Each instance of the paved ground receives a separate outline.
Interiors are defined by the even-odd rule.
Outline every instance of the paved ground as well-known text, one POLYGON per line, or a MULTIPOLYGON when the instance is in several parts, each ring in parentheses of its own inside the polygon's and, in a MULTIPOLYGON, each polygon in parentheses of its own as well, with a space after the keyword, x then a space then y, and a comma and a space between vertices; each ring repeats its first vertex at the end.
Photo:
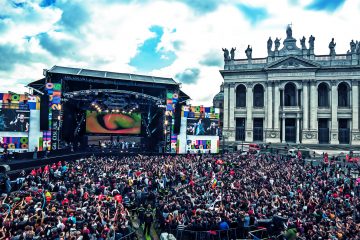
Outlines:
POLYGON ((137 229, 136 234, 138 239, 141 240, 159 240, 159 237, 156 232, 154 228, 154 224, 152 224, 150 231, 150 236, 148 235, 145 236, 143 226, 139 226, 139 221, 136 215, 132 219, 132 223, 134 227, 135 228, 137 229))

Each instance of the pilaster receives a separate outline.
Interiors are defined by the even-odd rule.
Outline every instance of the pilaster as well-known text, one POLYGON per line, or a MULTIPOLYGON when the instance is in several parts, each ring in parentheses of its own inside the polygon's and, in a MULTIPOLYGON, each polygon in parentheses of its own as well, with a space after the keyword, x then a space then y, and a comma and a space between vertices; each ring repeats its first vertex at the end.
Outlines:
POLYGON ((228 118, 229 124, 229 130, 230 134, 228 135, 229 137, 229 141, 235 141, 235 101, 236 103, 235 94, 235 85, 234 83, 230 83, 229 86, 229 120, 228 118))
MULTIPOLYGON (((304 131, 303 130, 302 142, 306 144, 318 144, 318 126, 317 111, 318 95, 317 91, 316 82, 315 80, 311 80, 309 84, 310 84, 310 101, 306 103, 306 106, 309 102, 310 106, 310 115, 309 113, 310 119, 309 124, 305 124, 310 128, 304 131)), ((306 119, 309 120, 309 118, 306 119)))
POLYGON ((359 86, 358 81, 354 80, 352 83, 352 119, 351 138, 351 144, 356 145, 360 145, 360 140, 359 121, 359 86))
POLYGON ((246 97, 246 113, 247 111, 246 120, 246 127, 245 131, 246 131, 245 137, 245 141, 248 142, 252 142, 253 140, 253 120, 252 116, 253 102, 253 83, 251 82, 249 82, 245 85, 247 86, 246 97))
POLYGON ((306 130, 308 130, 309 122, 309 115, 308 117, 309 109, 309 102, 308 95, 309 97, 308 90, 308 82, 309 81, 305 80, 303 82, 303 116, 303 131, 306 130))
POLYGON ((330 140, 330 144, 339 144, 338 135, 338 117, 337 113, 338 107, 338 98, 337 85, 337 81, 333 80, 332 82, 331 80, 331 121, 330 140))
POLYGON ((272 117, 274 121, 273 128, 269 129, 266 135, 267 137, 267 141, 273 143, 279 143, 281 142, 280 135, 280 115, 279 117, 280 100, 279 81, 274 81, 274 91, 272 99, 274 99, 273 109, 273 113, 274 113, 272 117))
POLYGON ((268 113, 267 118, 268 116, 267 127, 268 129, 272 129, 273 127, 273 86, 273 82, 268 82, 267 89, 268 90, 267 97, 267 101, 266 105, 268 106, 268 113))
POLYGON ((299 144, 300 142, 299 138, 300 134, 300 120, 299 116, 297 116, 296 121, 296 143, 299 144))
POLYGON ((281 124, 282 128, 282 141, 280 142, 285 143, 286 142, 285 137, 286 132, 285 119, 285 114, 283 114, 282 119, 282 126, 281 124))
POLYGON ((229 127, 229 108, 229 85, 228 83, 224 83, 224 102, 223 109, 224 113, 223 118, 223 131, 227 131, 229 127))

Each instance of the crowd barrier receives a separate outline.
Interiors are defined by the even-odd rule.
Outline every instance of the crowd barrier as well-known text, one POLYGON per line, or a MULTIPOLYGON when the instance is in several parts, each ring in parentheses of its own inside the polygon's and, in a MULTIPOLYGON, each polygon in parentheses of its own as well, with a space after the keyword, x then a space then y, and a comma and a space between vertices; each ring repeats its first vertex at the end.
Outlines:
POLYGON ((132 231, 128 234, 119 238, 119 240, 133 240, 137 239, 136 231, 132 229, 132 231))
POLYGON ((228 240, 251 239, 251 240, 255 239, 262 240, 269 239, 268 233, 266 228, 259 229, 255 226, 248 226, 250 227, 245 227, 231 228, 227 230, 217 230, 199 231, 185 230, 173 229, 169 228, 164 231, 175 236, 177 240, 228 240))

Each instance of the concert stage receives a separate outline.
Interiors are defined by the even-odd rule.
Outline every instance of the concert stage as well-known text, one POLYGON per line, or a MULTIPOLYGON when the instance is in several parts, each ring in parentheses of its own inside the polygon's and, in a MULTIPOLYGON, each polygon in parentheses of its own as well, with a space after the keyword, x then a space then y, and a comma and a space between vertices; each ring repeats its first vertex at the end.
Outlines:
POLYGON ((47 149, 53 151, 69 147, 75 149, 82 149, 92 145, 98 145, 107 144, 126 147, 135 145, 144 152, 171 152, 171 137, 180 128, 180 114, 176 117, 175 111, 177 107, 178 113, 182 110, 180 105, 190 98, 180 90, 180 85, 171 78, 167 78, 121 73, 55 66, 48 70, 44 70, 44 78, 29 84, 30 88, 41 94, 41 105, 40 128, 43 132, 43 150, 47 149))

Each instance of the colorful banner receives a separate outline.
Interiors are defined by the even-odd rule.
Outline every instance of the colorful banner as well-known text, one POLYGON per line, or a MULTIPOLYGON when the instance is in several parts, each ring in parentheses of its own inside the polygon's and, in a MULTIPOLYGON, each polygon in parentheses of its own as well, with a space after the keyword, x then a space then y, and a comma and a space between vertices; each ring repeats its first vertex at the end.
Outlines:
POLYGON ((220 114, 220 110, 221 109, 212 107, 196 106, 183 106, 182 108, 182 112, 181 116, 183 117, 190 118, 202 118, 219 119, 220 114))
MULTIPOLYGON (((62 85, 59 83, 46 83, 46 92, 49 97, 49 129, 51 132, 51 139, 49 145, 51 148, 51 150, 56 150, 60 147, 58 146, 59 144, 60 122, 61 100, 61 93, 62 85)), ((45 141, 43 141, 47 143, 49 142, 45 141)))
POLYGON ((211 150, 211 140, 187 140, 187 150, 211 150))
POLYGON ((173 134, 171 137, 171 152, 173 153, 177 153, 177 141, 178 143, 177 139, 177 135, 173 134))
POLYGON ((0 137, 0 143, 2 148, 4 148, 5 145, 7 145, 8 149, 27 149, 28 151, 28 137, 0 137))
POLYGON ((178 93, 176 92, 172 92, 168 91, 166 97, 166 107, 165 120, 168 124, 164 126, 165 128, 165 152, 168 153, 176 153, 177 137, 178 136, 174 135, 174 130, 173 132, 174 126, 175 110, 175 106, 178 101, 178 93), (175 141, 175 136, 176 136, 176 140, 175 141))
POLYGON ((39 141, 42 141, 42 145, 38 145, 41 146, 42 146, 42 149, 41 150, 39 149, 40 151, 43 150, 43 151, 48 150, 52 149, 51 148, 51 131, 44 131, 43 134, 43 136, 41 140, 39 141))
POLYGON ((4 93, 0 93, 0 107, 3 109, 12 109, 33 110, 39 110, 40 108, 40 98, 36 96, 32 96, 27 94, 4 93))

